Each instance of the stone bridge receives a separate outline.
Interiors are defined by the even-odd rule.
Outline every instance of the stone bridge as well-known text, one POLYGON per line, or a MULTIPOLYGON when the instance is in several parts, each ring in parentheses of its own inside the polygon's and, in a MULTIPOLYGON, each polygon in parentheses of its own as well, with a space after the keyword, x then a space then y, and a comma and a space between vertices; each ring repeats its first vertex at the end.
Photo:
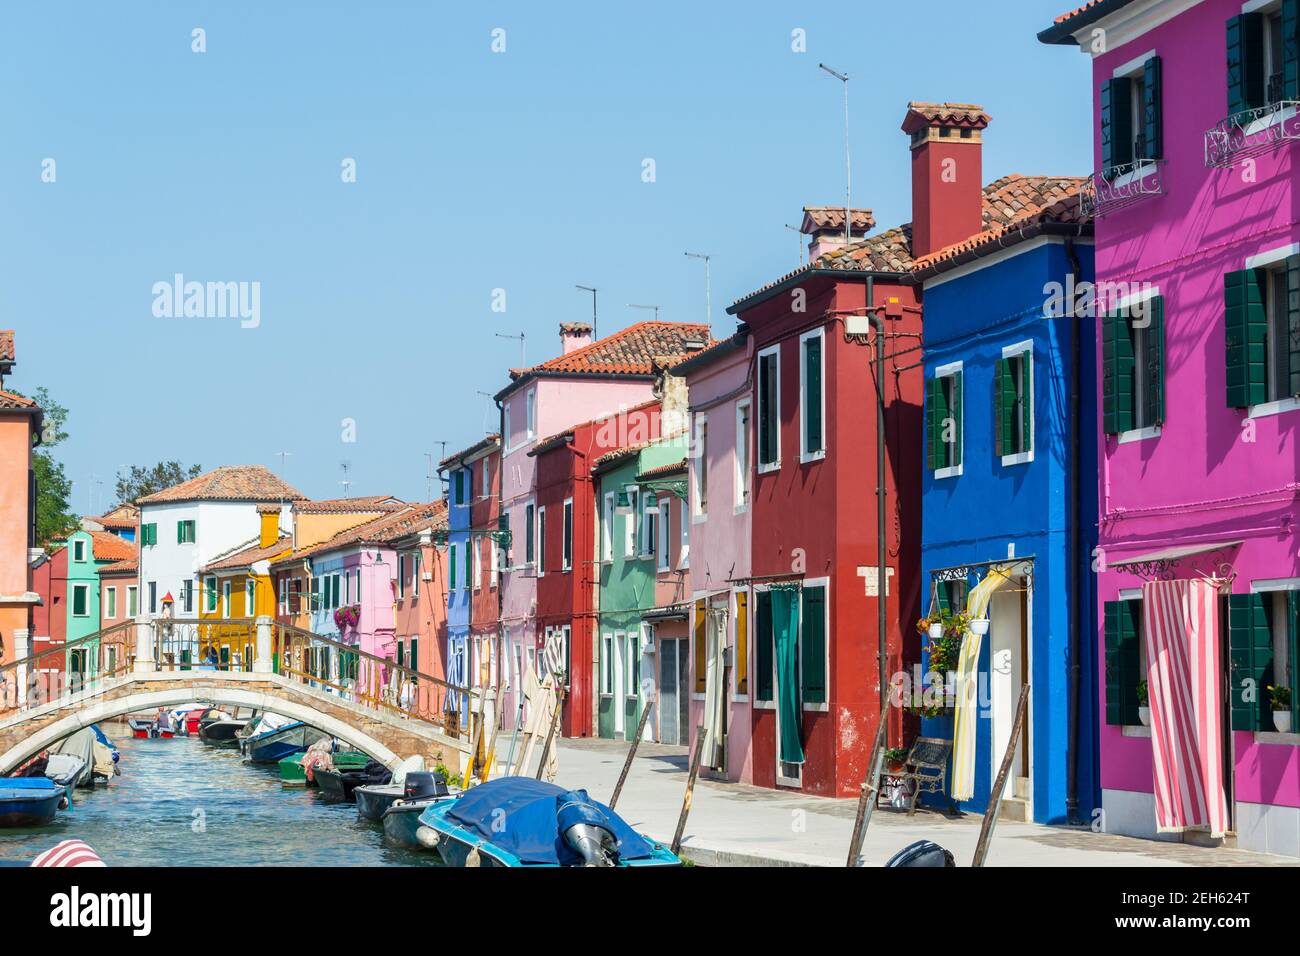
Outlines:
POLYGON ((84 727, 132 713, 152 711, 189 702, 267 710, 314 726, 393 768, 405 757, 421 755, 429 766, 441 762, 454 771, 463 770, 469 761, 471 741, 449 737, 436 724, 381 709, 364 707, 280 674, 190 670, 175 672, 144 670, 97 682, 95 687, 48 703, 32 706, 0 720, 0 777, 11 772, 32 756, 84 727))

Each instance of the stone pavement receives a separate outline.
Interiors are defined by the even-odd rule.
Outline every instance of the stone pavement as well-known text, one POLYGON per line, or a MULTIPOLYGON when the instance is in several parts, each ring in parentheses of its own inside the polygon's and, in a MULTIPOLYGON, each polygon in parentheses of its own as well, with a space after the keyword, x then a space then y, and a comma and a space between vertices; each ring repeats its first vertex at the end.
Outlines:
MULTIPOLYGON (((683 841, 683 855, 701 865, 844 866, 854 821, 857 800, 822 798, 700 778, 683 841)), ((1297 866, 1300 860, 1227 848, 1210 848, 1000 820, 985 864, 992 866, 1297 866)), ((616 809, 633 827, 664 843, 672 841, 686 783, 688 758, 684 748, 642 744, 616 809)), ((969 814, 958 820, 920 810, 910 819, 901 811, 880 809, 874 814, 864 847, 865 866, 880 866, 899 849, 916 840, 929 839, 952 851, 959 866, 970 865, 982 818, 969 814)), ((559 785, 587 789, 593 798, 608 802, 627 753, 626 743, 597 739, 567 739, 559 742, 559 785)), ((499 742, 503 761, 510 742, 505 734, 499 742)))

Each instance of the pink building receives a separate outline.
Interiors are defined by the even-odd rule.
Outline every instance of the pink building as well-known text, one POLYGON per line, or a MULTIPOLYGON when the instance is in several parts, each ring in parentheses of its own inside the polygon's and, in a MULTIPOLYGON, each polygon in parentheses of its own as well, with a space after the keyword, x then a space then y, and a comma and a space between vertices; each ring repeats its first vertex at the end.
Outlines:
MULTIPOLYGON (((657 359, 664 363, 709 345, 711 338, 707 325, 650 321, 639 323, 597 341, 591 341, 592 327, 584 323, 565 323, 560 326, 562 354, 534 367, 510 370, 511 383, 494 396, 502 409, 501 508, 513 538, 502 576, 501 625, 508 688, 503 698, 503 728, 513 730, 518 712, 517 692, 524 667, 538 667, 535 640, 537 625, 537 547, 540 516, 536 493, 537 457, 528 455, 538 440, 595 419, 609 418, 613 427, 634 428, 638 425, 619 412, 652 401, 657 359)), ((648 439, 649 433, 639 438, 630 435, 621 444, 648 439)), ((580 665, 594 673, 594 659, 580 665)))
POLYGON ((1300 90, 1296 0, 1102 1, 1062 16, 1039 39, 1079 45, 1093 62, 1096 154, 1088 199, 1095 211, 1103 433, 1100 437, 1100 528, 1096 586, 1104 625, 1096 640, 1104 667, 1099 764, 1107 832, 1212 842, 1300 857, 1300 747, 1294 704, 1272 707, 1270 688, 1296 688, 1300 561, 1297 557, 1297 457, 1300 451, 1300 193, 1295 189, 1300 90), (1179 676, 1201 694, 1180 694, 1179 676))
MULTIPOLYGON (((691 562, 688 591, 692 599, 692 633, 698 637, 705 633, 700 607, 722 614, 719 635, 725 640, 723 678, 725 749, 715 768, 729 780, 753 783, 751 678, 753 673, 750 573, 752 467, 750 449, 752 394, 748 375, 753 348, 746 327, 676 367, 673 372, 686 378, 692 434, 695 438, 695 454, 688 457, 691 562)), ((703 723, 708 687, 707 642, 695 639, 690 657, 690 746, 694 748, 695 729, 703 723)))

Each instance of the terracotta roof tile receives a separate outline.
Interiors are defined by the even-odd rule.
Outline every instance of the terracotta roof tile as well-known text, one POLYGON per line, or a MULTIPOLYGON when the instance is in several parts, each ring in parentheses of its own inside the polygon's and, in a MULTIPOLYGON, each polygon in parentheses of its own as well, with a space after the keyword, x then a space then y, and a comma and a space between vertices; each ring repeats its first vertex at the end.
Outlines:
POLYGON ((1084 180, 1069 180, 1073 183, 1066 195, 1049 206, 1034 213, 1024 214, 1003 224, 995 222, 979 235, 936 251, 914 262, 913 270, 919 272, 939 262, 956 258, 968 252, 998 243, 1009 235, 1029 226, 1049 222, 1069 224, 1078 223, 1083 224, 1091 221, 1082 211, 1080 200, 1080 188, 1084 180))
POLYGON ((294 504, 294 510, 301 514, 390 513, 405 507, 406 503, 393 496, 376 495, 345 498, 301 501, 294 504))
POLYGON ((35 401, 27 397, 6 391, 0 390, 0 409, 33 409, 37 407, 35 401))
POLYGON ((652 375, 654 359, 690 354, 696 345, 708 345, 713 341, 707 324, 662 322, 653 320, 635 324, 621 331, 530 368, 509 370, 513 384, 524 378, 549 374, 560 375, 652 375))
POLYGON ((934 103, 914 101, 908 103, 908 109, 902 125, 903 130, 909 133, 924 126, 939 125, 977 129, 986 128, 991 119, 981 106, 974 104, 948 103, 934 103))
POLYGON ((101 577, 107 575, 121 575, 138 573, 139 569, 139 561, 137 557, 111 563, 99 569, 99 573, 101 577))
POLYGON ((259 561, 268 560, 279 557, 292 547, 292 538, 288 536, 280 536, 277 541, 264 548, 260 546, 260 538, 245 543, 217 557, 202 568, 203 571, 227 570, 248 567, 259 561))
MULTIPOLYGON (((824 206, 803 206, 804 216, 800 231, 805 234, 823 230, 842 230, 844 225, 844 207, 824 206)), ((853 208, 851 230, 864 233, 875 227, 875 220, 872 210, 863 208, 853 208)))
POLYGON ((683 459, 681 460, 672 462, 641 472, 637 476, 638 480, 649 480, 686 472, 687 468, 687 461, 683 459))
POLYGON ((500 436, 496 433, 490 433, 473 444, 462 450, 446 457, 439 462, 439 469, 442 470, 491 446, 499 444, 500 436))
POLYGON ((590 323, 582 322, 566 322, 560 324, 560 331, 565 334, 580 335, 590 333, 594 330, 590 323))
POLYGON ((138 549, 136 544, 107 531, 90 532, 93 540, 93 551, 95 560, 113 562, 132 559, 138 556, 138 549))
POLYGON ((16 358, 15 351, 15 334, 13 330, 0 330, 0 362, 14 362, 16 358))
POLYGON ((139 499, 138 504, 212 500, 265 502, 280 500, 305 500, 305 496, 261 465, 223 466, 195 478, 139 499))
POLYGON ((447 527, 447 505, 444 500, 427 504, 410 504, 395 513, 382 516, 360 525, 340 532, 327 540, 299 550, 275 563, 281 564, 336 550, 340 548, 369 544, 387 544, 424 527, 432 527, 436 530, 447 527))

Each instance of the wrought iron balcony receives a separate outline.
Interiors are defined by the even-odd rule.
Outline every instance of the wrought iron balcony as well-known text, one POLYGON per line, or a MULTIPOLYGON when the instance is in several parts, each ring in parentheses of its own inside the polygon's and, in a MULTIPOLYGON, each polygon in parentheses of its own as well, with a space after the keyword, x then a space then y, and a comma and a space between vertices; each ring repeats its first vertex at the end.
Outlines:
POLYGON ((1211 168, 1229 168, 1242 159, 1266 153, 1300 137, 1300 101, 1280 99, 1282 87, 1280 75, 1275 75, 1268 82, 1269 105, 1244 111, 1225 118, 1204 134, 1205 166, 1211 168))
POLYGON ((1120 209, 1141 201, 1164 193, 1163 171, 1164 159, 1140 159, 1134 162, 1116 165, 1095 173, 1085 183, 1081 191, 1081 208, 1085 215, 1100 218, 1120 209))

